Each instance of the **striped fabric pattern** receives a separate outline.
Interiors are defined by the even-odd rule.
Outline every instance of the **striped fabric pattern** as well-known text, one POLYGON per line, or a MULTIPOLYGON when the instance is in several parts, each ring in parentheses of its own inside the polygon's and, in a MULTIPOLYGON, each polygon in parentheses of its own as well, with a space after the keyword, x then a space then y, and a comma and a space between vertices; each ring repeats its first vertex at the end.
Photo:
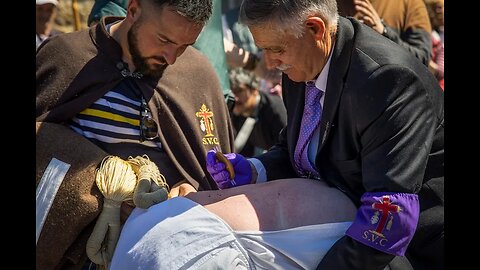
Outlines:
POLYGON ((129 142, 143 144, 150 147, 157 148, 162 148, 158 138, 152 141, 145 140, 144 142, 140 142, 140 122, 141 96, 139 90, 137 90, 132 78, 129 77, 121 81, 117 86, 87 108, 82 111, 69 121, 69 125, 73 130, 94 142, 99 142, 111 144, 129 142))

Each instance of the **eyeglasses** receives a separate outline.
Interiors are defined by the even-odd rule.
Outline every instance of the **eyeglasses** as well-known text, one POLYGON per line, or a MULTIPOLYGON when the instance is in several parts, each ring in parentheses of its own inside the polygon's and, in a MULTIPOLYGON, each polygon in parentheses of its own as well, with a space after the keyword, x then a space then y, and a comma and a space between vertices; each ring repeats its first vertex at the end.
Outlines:
POLYGON ((151 115, 152 115, 145 100, 143 96, 142 96, 141 100, 140 121, 140 142, 142 142, 146 140, 153 140, 158 137, 158 128, 157 124, 151 115))

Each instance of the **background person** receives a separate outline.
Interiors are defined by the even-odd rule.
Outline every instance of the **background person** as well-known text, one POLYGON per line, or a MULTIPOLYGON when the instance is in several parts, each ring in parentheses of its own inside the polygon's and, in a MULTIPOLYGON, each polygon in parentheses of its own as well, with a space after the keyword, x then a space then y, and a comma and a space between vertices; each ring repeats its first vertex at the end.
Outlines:
POLYGON ((253 71, 249 71, 242 68, 236 68, 229 71, 230 83, 232 91, 235 96, 235 105, 231 117, 235 135, 235 151, 245 156, 250 157, 257 155, 264 152, 278 142, 278 137, 281 129, 285 127, 287 119, 286 110, 281 97, 263 92, 259 90, 260 85, 260 81, 253 71))
POLYGON ((432 26, 432 57, 429 63, 429 68, 438 80, 443 90, 444 88, 444 0, 425 0, 425 1, 432 26))
POLYGON ((59 3, 58 0, 36 0, 36 49, 48 38, 55 35, 62 33, 54 28, 54 24, 55 18, 57 14, 57 7, 59 3))
POLYGON ((240 6, 241 2, 237 1, 237 2, 234 1, 229 3, 223 3, 229 8, 222 13, 223 40, 228 68, 232 69, 240 67, 244 69, 254 71, 256 76, 260 77, 260 90, 275 95, 281 96, 281 72, 278 70, 268 68, 262 53, 255 44, 252 36, 248 28, 238 22, 240 6))
POLYGON ((430 35, 432 27, 431 27, 424 0, 343 0, 337 0, 339 13, 342 16, 353 16, 379 33, 410 51, 415 56, 427 66, 431 57, 431 39, 430 35))

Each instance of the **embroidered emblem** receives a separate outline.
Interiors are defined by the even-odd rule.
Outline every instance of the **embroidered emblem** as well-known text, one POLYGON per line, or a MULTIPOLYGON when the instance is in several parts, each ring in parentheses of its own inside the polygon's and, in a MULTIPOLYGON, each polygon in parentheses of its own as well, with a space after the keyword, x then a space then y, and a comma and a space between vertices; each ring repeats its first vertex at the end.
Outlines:
POLYGON ((205 104, 202 104, 200 110, 195 113, 196 117, 200 118, 199 123, 200 121, 200 128, 205 134, 203 140, 202 139, 203 144, 207 144, 211 145, 213 144, 217 145, 219 144, 218 140, 213 133, 214 128, 215 130, 213 119, 213 112, 212 112, 207 108, 205 104))
POLYGON ((345 234, 358 241, 366 245, 386 253, 398 256, 404 256, 406 250, 415 232, 419 214, 419 207, 418 196, 415 194, 387 192, 365 192, 360 199, 362 203, 358 211, 354 221, 345 234))
POLYGON ((385 227, 389 231, 392 225, 393 221, 393 217, 392 213, 401 211, 401 207, 397 205, 392 204, 388 195, 384 195, 382 199, 381 203, 376 202, 372 204, 372 208, 378 210, 374 214, 371 219, 371 223, 374 224, 378 223, 376 230, 369 230, 370 232, 375 234, 381 237, 385 237, 382 233, 385 227), (386 224, 389 217, 390 219, 387 224, 386 224), (379 215, 381 211, 381 216, 379 215))

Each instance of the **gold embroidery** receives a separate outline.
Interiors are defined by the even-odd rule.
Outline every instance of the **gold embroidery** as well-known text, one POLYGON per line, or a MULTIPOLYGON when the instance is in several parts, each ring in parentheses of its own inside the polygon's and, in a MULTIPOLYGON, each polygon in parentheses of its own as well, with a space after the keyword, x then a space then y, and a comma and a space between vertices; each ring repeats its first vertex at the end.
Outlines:
POLYGON ((202 104, 200 110, 195 113, 196 117, 200 118, 199 123, 200 121, 200 128, 205 134, 203 140, 202 138, 202 143, 204 144, 213 145, 211 144, 218 145, 219 141, 212 132, 215 130, 213 119, 214 113, 209 110, 205 104, 202 104))

